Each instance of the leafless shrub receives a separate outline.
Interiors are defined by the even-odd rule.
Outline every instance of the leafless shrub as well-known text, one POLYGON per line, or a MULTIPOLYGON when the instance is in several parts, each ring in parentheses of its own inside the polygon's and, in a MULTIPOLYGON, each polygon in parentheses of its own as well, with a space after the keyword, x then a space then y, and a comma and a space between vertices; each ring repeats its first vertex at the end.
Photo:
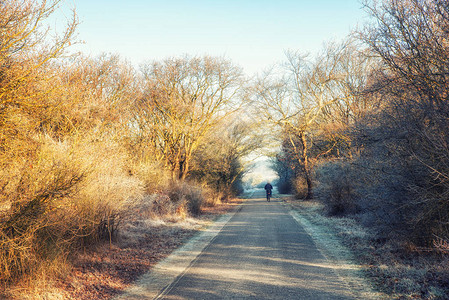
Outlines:
POLYGON ((218 191, 215 190, 206 186, 203 186, 203 189, 205 197, 203 204, 206 207, 213 207, 223 203, 224 201, 228 199, 229 195, 226 194, 222 192, 218 191))
POLYGON ((9 192, 7 196, 10 202, 9 211, 0 218, 0 281, 11 280, 38 267, 40 263, 59 255, 65 256, 81 245, 104 239, 110 240, 116 232, 127 199, 141 195, 141 182, 128 176, 123 166, 126 158, 110 143, 107 152, 103 149, 104 143, 100 144, 76 141, 57 142, 47 137, 41 137, 41 147, 35 162, 27 162, 27 168, 22 170, 20 180, 9 183, 9 192), (100 150, 107 155, 98 156, 100 150))
POLYGON ((157 193, 168 188, 171 180, 171 174, 166 170, 156 161, 148 160, 150 159, 143 160, 136 158, 131 158, 127 167, 128 171, 131 176, 135 176, 141 180, 145 187, 145 193, 150 194, 157 193))
POLYGON ((141 198, 138 198, 131 201, 127 209, 127 216, 133 218, 133 214, 137 216, 142 220, 148 219, 149 220, 165 220, 174 221, 185 218, 191 215, 196 216, 200 214, 202 205, 206 202, 205 198, 207 194, 204 189, 191 183, 183 182, 172 182, 165 190, 158 193, 148 194, 141 198))
POLYGON ((181 203, 186 202, 189 213, 195 215, 199 215, 201 211, 201 207, 204 201, 204 195, 201 187, 195 186, 194 184, 186 182, 172 182, 167 193, 173 203, 181 203))
POLYGON ((308 191, 308 187, 306 179, 302 177, 297 177, 297 178, 293 180, 293 189, 295 193, 295 197, 298 199, 307 199, 308 194, 309 195, 308 191))
POLYGON ((171 200, 169 196, 165 194, 153 194, 144 196, 143 198, 133 202, 133 203, 129 208, 128 212, 131 218, 134 218, 134 216, 138 216, 142 220, 148 219, 149 220, 156 220, 160 219, 165 220, 175 220, 179 218, 185 218, 187 213, 186 202, 184 201, 175 202, 171 200))
POLYGON ((446 254, 449 254, 449 241, 444 239, 437 236, 436 235, 433 244, 433 246, 439 251, 446 254))
MULTIPOLYGON (((60 231, 59 225, 65 225, 60 217, 64 202, 75 193, 87 174, 85 170, 75 165, 68 164, 68 160, 61 161, 54 157, 48 157, 46 149, 42 149, 34 162, 27 162, 26 167, 22 169, 19 179, 8 183, 8 193, 1 196, 6 197, 10 204, 7 212, 0 220, 1 243, 0 252, 0 282, 9 279, 14 279, 19 275, 33 269, 39 262, 41 258, 51 256, 57 247, 64 247, 65 240, 71 237, 64 237, 64 233, 60 231), (65 238, 51 241, 56 236, 65 238)), ((7 172, 11 170, 2 170, 7 172)))
POLYGON ((327 210, 330 215, 341 215, 354 213, 358 211, 358 196, 356 188, 357 183, 351 171, 351 165, 342 161, 331 161, 317 166, 316 172, 317 180, 319 183, 316 190, 316 195, 325 205, 327 210))

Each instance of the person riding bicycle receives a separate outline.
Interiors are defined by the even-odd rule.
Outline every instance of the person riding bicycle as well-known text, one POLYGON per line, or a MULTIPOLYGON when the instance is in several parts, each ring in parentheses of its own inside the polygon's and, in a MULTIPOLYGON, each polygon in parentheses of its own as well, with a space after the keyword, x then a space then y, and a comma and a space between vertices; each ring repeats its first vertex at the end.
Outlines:
POLYGON ((264 188, 265 188, 266 192, 267 201, 270 202, 270 200, 272 193, 273 186, 269 183, 271 182, 267 182, 267 183, 264 188))

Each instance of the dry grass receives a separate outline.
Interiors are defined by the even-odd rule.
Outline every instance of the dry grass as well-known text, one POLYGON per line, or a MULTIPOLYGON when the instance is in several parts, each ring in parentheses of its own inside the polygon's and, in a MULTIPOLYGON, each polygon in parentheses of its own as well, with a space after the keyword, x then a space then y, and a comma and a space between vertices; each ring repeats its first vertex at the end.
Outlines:
POLYGON ((209 208, 209 207, 214 208, 223 204, 226 203, 229 198, 229 196, 222 192, 218 192, 206 187, 205 190, 205 199, 202 206, 202 209, 209 208))

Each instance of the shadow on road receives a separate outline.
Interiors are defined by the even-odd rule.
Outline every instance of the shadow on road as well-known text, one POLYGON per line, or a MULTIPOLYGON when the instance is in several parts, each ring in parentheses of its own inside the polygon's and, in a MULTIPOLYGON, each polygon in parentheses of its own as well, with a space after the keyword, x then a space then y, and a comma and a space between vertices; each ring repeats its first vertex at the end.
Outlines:
POLYGON ((348 287, 338 278, 333 267, 320 252, 310 237, 292 217, 278 199, 274 198, 272 202, 267 202, 264 196, 264 191, 256 191, 251 199, 242 204, 241 208, 187 269, 160 295, 160 299, 215 299, 219 298, 230 299, 353 299, 354 297, 348 287))

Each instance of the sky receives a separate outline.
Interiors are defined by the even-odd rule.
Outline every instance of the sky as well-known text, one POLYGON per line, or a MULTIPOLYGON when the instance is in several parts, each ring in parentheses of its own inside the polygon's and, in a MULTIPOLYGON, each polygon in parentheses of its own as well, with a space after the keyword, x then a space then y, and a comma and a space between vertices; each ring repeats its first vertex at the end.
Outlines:
POLYGON ((77 39, 84 42, 74 48, 90 55, 98 55, 102 53, 110 53, 117 54, 137 66, 145 61, 160 60, 169 57, 186 55, 204 55, 221 56, 231 60, 236 64, 242 67, 245 73, 250 76, 284 59, 286 50, 298 50, 304 53, 316 53, 321 49, 324 42, 341 40, 355 27, 362 24, 365 15, 359 0, 125 0, 65 0, 54 25, 62 26, 62 15, 69 15, 67 7, 75 7, 80 22, 77 39))

